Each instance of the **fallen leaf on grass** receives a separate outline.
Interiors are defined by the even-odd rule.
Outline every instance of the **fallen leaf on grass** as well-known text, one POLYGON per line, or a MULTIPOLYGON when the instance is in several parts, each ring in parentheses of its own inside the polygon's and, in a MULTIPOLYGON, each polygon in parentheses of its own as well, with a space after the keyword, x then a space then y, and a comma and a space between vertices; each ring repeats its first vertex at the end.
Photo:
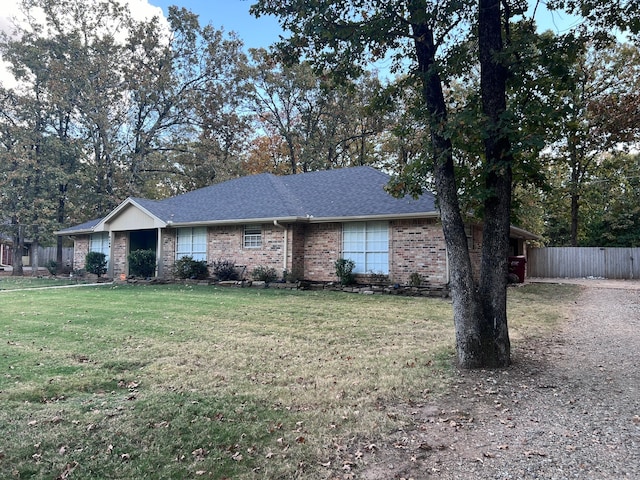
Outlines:
POLYGON ((74 462, 67 464, 64 469, 58 477, 56 477, 56 480, 64 480, 68 478, 78 466, 79 464, 78 462, 74 461, 74 462))
POLYGON ((196 460, 203 460, 209 452, 205 449, 203 448, 199 448, 191 452, 193 457, 194 456, 196 460))

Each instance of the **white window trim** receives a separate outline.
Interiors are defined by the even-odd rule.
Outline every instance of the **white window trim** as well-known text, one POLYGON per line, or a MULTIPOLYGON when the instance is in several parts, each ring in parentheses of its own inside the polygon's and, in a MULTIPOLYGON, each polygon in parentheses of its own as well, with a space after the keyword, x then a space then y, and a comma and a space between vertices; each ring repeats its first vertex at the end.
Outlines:
POLYGON ((385 221, 370 221, 368 222, 349 222, 343 223, 343 228, 342 249, 344 258, 353 260, 356 264, 354 269, 354 273, 359 274, 379 273, 388 275, 390 270, 389 261, 390 250, 389 245, 389 224, 385 221), (364 238, 361 244, 362 248, 347 250, 345 248, 345 234, 349 225, 353 225, 364 226, 364 238), (383 225, 386 232, 386 241, 383 250, 367 250, 368 236, 373 233, 373 226, 379 227, 383 225), (381 254, 387 256, 386 264, 381 268, 373 268, 367 262, 367 256, 371 254, 381 254), (350 254, 357 254, 364 258, 364 265, 355 258, 351 257, 350 254))
POLYGON ((258 224, 246 224, 243 229, 243 248, 252 249, 257 249, 262 248, 262 225, 258 224))
POLYGON ((194 260, 207 260, 207 227, 183 227, 177 229, 176 236, 176 260, 190 255, 194 260), (199 236, 204 236, 204 242, 202 245, 202 249, 197 247, 198 244, 193 240, 199 236), (181 236, 184 240, 181 242, 181 236), (196 233, 200 235, 195 236, 196 233))

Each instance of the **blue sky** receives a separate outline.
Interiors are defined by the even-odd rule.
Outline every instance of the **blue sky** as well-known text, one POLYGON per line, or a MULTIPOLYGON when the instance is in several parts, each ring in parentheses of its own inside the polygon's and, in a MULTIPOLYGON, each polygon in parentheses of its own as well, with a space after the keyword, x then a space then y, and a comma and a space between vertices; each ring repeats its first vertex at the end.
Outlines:
MULTIPOLYGON (((262 17, 257 19, 249 14, 249 9, 255 0, 148 0, 150 4, 161 7, 166 16, 168 5, 176 5, 186 8, 194 13, 199 15, 201 24, 212 23, 214 27, 219 28, 223 27, 226 32, 235 31, 248 48, 266 47, 278 40, 281 31, 277 21, 274 17, 262 17)), ((575 26, 576 22, 565 14, 559 13, 549 14, 541 3, 538 9, 536 16, 540 27, 545 30, 550 29, 558 33, 562 33, 567 29, 575 26)), ((536 3, 530 0, 530 4, 536 3)))
POLYGON ((210 23, 217 28, 223 27, 226 32, 234 31, 244 43, 246 47, 251 48, 267 47, 279 39, 280 29, 278 23, 274 17, 261 17, 257 19, 249 14, 249 8, 254 2, 250 0, 149 0, 150 4, 161 7, 166 16, 168 6, 173 5, 186 8, 199 16, 200 24, 210 23))

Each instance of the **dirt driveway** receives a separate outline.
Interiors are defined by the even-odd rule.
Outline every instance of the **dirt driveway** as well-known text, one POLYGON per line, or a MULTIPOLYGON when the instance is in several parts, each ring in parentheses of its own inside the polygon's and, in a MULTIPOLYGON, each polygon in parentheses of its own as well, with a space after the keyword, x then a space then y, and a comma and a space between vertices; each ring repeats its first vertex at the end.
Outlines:
POLYGON ((417 406, 410 412, 415 420, 410 429, 397 431, 360 477, 370 480, 393 479, 640 479, 640 282, 584 280, 578 282, 586 287, 577 299, 570 321, 552 337, 530 343, 517 353, 517 362, 510 370, 466 372, 460 375, 454 393, 432 405, 417 406))

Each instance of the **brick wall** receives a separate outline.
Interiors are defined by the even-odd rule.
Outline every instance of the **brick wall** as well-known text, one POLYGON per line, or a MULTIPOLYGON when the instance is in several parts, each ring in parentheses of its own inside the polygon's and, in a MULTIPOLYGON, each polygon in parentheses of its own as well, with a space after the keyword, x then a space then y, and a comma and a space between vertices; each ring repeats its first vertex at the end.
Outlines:
POLYGON ((163 229, 161 233, 161 250, 160 261, 162 262, 162 266, 159 270, 160 275, 165 278, 173 278, 173 267, 175 263, 177 243, 177 229, 163 229))
POLYGON ((85 264, 86 256, 89 251, 90 245, 90 239, 89 235, 79 235, 74 238, 74 242, 73 265, 74 269, 80 270, 85 268, 85 264))
POLYGON ((288 264, 292 273, 301 279, 305 278, 305 225, 297 224, 289 225, 288 251, 288 264))
POLYGON ((336 281, 335 269, 334 262, 342 256, 342 224, 338 223, 326 223, 324 224, 309 224, 305 226, 304 251, 304 267, 305 279, 320 281, 336 281))
MULTIPOLYGON (((413 273, 418 273, 427 284, 434 285, 445 284, 448 280, 445 242, 440 222, 435 219, 414 219, 410 220, 398 220, 389 222, 389 278, 393 283, 408 284, 413 273)), ((287 256, 286 269, 308 280, 323 281, 336 281, 334 262, 342 256, 342 223, 323 223, 319 224, 296 224, 287 226, 287 256)), ((244 225, 234 225, 209 227, 207 237, 207 261, 209 265, 218 260, 229 260, 246 267, 246 278, 250 278, 251 271, 258 266, 272 267, 281 275, 284 267, 283 258, 285 245, 283 228, 268 223, 262 225, 262 246, 258 248, 243 248, 244 225)), ((112 243, 111 274, 115 278, 127 273, 128 232, 112 232, 112 243)), ((164 265, 159 275, 171 278, 176 252, 176 229, 163 229, 162 234, 162 247, 161 258, 164 265)), ((478 272, 482 233, 480 227, 472 227, 469 231, 469 243, 474 272, 478 272)), ((82 235, 75 238, 74 261, 75 268, 84 268, 85 256, 89 249, 89 235, 82 235)))
POLYGON ((417 273, 425 283, 433 285, 447 283, 447 263, 445 242, 441 224, 436 219, 416 219, 414 220, 399 220, 390 222, 390 272, 389 276, 392 282, 402 284, 408 284, 412 274, 417 273))
MULTIPOLYGON (((250 272, 258 266, 273 267, 280 277, 283 271, 284 263, 284 229, 270 224, 262 224, 262 246, 257 248, 245 248, 243 244, 244 230, 244 225, 221 226, 209 227, 208 234, 207 263, 211 264, 218 260, 232 260, 237 265, 246 266, 245 278, 250 278, 250 272)), ((291 244, 289 241, 289 249, 291 244)))
POLYGON ((111 260, 112 276, 117 279, 123 274, 128 274, 127 260, 128 244, 128 232, 111 232, 111 251, 112 255, 111 260))

